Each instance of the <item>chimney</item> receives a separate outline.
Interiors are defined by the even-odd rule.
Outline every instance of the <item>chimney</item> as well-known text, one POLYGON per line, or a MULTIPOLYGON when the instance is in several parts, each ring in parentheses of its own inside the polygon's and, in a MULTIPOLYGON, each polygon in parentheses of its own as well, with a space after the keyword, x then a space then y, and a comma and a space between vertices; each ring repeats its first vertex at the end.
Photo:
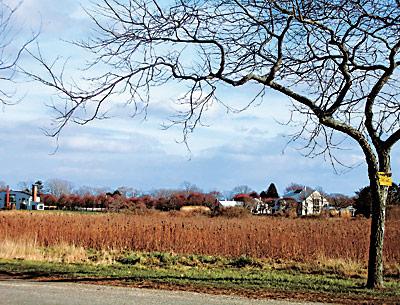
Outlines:
POLYGON ((37 193, 38 189, 36 184, 33 184, 32 187, 32 198, 33 202, 37 202, 38 193, 37 195, 37 193))
POLYGON ((6 205, 5 203, 6 209, 8 209, 10 208, 10 189, 8 185, 7 184, 6 193, 6 205))

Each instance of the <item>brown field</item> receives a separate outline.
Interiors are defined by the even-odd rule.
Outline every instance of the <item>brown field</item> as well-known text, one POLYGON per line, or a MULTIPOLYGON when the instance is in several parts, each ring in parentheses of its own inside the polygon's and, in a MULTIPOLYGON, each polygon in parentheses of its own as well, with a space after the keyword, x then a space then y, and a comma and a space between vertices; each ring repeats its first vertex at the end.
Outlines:
POLYGON ((388 206, 387 209, 387 219, 390 220, 400 220, 400 206, 398 205, 396 206, 388 206))
MULTIPOLYGON (((19 243, 28 241, 36 246, 67 246, 101 250, 126 250, 150 252, 168 252, 184 254, 201 254, 234 257, 245 255, 257 258, 264 258, 311 262, 324 259, 340 259, 357 262, 364 264, 367 260, 369 240, 369 219, 341 219, 337 218, 321 219, 297 219, 253 216, 229 219, 220 217, 195 216, 187 217, 178 214, 164 213, 156 213, 148 215, 120 214, 92 214, 49 212, 42 213, 20 212, 0 212, 0 235, 3 242, 19 243)), ((400 263, 400 220, 388 220, 386 226, 384 257, 386 263, 400 263)))

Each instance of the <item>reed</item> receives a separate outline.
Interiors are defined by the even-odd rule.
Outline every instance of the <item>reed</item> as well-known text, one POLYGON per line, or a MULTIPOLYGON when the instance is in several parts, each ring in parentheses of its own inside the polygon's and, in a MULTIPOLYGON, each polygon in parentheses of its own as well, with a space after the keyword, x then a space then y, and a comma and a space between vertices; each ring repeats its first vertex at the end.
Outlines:
MULTIPOLYGON (((198 216, 189 217, 174 213, 154 213, 147 215, 137 215, 126 213, 111 213, 89 214, 56 212, 36 213, 13 211, 0 213, 0 235, 4 241, 18 243, 31 243, 40 247, 53 247, 58 246, 110 251, 167 252, 181 254, 196 254, 235 257, 247 256, 255 258, 266 258, 276 260, 289 260, 301 262, 314 262, 319 260, 340 259, 365 264, 368 254, 370 221, 365 219, 343 219, 339 218, 317 219, 296 219, 272 217, 255 217, 233 218, 198 216)), ((384 257, 386 263, 398 263, 400 259, 400 220, 389 220, 386 225, 384 257)))

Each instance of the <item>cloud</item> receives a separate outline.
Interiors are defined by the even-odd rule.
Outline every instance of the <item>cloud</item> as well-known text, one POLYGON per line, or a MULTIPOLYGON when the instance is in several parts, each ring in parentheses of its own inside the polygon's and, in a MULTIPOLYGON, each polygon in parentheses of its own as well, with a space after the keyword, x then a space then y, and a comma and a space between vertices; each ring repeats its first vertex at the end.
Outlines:
POLYGON ((87 153, 102 153, 135 154, 139 153, 143 154, 159 152, 162 151, 160 143, 156 139, 137 133, 120 134, 110 133, 101 133, 94 131, 92 133, 88 133, 86 128, 86 130, 75 135, 68 134, 60 140, 63 150, 72 151, 83 151, 87 153))
MULTIPOLYGON (((56 177, 72 181, 76 185, 110 186, 111 188, 126 185, 145 190, 157 188, 176 188, 184 181, 189 181, 206 190, 216 189, 221 190, 229 190, 238 185, 246 184, 258 191, 265 189, 271 182, 275 183, 280 191, 293 181, 311 186, 321 186, 328 192, 339 192, 350 194, 367 183, 366 166, 361 166, 343 175, 335 175, 329 163, 320 158, 313 159, 305 158, 291 146, 282 154, 287 139, 279 136, 273 137, 265 136, 261 133, 251 133, 251 129, 243 132, 240 137, 231 136, 233 140, 222 141, 203 149, 197 148, 190 160, 185 153, 177 153, 172 145, 176 145, 184 150, 183 145, 171 144, 163 145, 174 140, 158 129, 150 130, 144 128, 140 129, 134 124, 130 128, 118 124, 126 121, 112 120, 84 127, 72 126, 60 137, 59 149, 55 155, 49 155, 55 146, 53 140, 44 136, 34 123, 25 122, 7 127, 7 122, 3 120, 0 126, 0 136, 2 140, 0 155, 2 162, 2 175, 0 179, 15 184, 19 181, 26 180, 46 179, 56 177)), ((344 152, 356 161, 363 157, 355 149, 352 153, 344 152)), ((213 135, 213 129, 206 133, 201 141, 207 142, 206 135, 213 135)), ((398 165, 398 159, 394 158, 394 164, 398 165)))
MULTIPOLYGON (((283 149, 286 145, 286 139, 282 137, 277 137, 273 138, 245 138, 223 146, 207 150, 196 160, 202 164, 207 164, 207 167, 214 169, 212 176, 209 180, 218 181, 221 188, 227 190, 232 188, 237 185, 246 184, 259 191, 265 189, 269 183, 273 182, 281 189, 293 182, 304 184, 314 187, 321 186, 328 192, 340 192, 348 194, 352 194, 355 190, 367 183, 367 178, 365 166, 358 167, 344 174, 340 175, 335 174, 329 162, 324 161, 321 157, 312 159, 304 157, 293 147, 287 148, 283 154, 283 149)), ((359 159, 360 157, 356 149, 353 157, 359 159)))
POLYGON ((22 1, 18 0, 7 0, 4 2, 13 8, 18 7, 15 13, 16 22, 21 27, 29 29, 39 29, 39 26, 45 32, 59 33, 65 35, 65 31, 71 30, 71 27, 75 27, 80 22, 85 20, 77 17, 82 10, 81 5, 88 5, 89 1, 83 0, 85 1, 66 0, 60 1, 56 6, 53 0, 26 0, 22 1))

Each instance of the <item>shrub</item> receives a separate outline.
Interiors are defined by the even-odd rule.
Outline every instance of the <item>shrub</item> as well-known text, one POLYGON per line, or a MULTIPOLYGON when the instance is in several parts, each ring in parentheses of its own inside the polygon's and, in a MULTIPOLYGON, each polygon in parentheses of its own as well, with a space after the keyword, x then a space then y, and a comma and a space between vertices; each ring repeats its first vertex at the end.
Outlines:
POLYGON ((209 215, 211 212, 210 208, 209 208, 205 206, 184 206, 179 210, 182 212, 193 216, 198 215, 209 215))
MULTIPOLYGON (((340 211, 339 215, 341 218, 345 218, 350 219, 352 216, 351 212, 349 210, 343 209, 341 210, 340 211)), ((359 214, 357 215, 363 216, 365 215, 359 214)))
POLYGON ((130 254, 130 255, 117 258, 116 261, 122 264, 125 264, 134 265, 141 262, 141 258, 135 254, 130 254))
POLYGON ((230 218, 242 218, 250 216, 251 214, 249 210, 243 207, 223 207, 219 209, 219 216, 230 218))
POLYGON ((42 194, 41 197, 41 201, 45 204, 43 205, 50 206, 56 206, 58 202, 57 198, 54 195, 50 194, 42 194))
POLYGON ((229 265, 230 265, 237 268, 249 267, 253 266, 254 267, 260 267, 260 264, 258 263, 252 258, 248 256, 243 255, 239 257, 232 260, 229 265))

